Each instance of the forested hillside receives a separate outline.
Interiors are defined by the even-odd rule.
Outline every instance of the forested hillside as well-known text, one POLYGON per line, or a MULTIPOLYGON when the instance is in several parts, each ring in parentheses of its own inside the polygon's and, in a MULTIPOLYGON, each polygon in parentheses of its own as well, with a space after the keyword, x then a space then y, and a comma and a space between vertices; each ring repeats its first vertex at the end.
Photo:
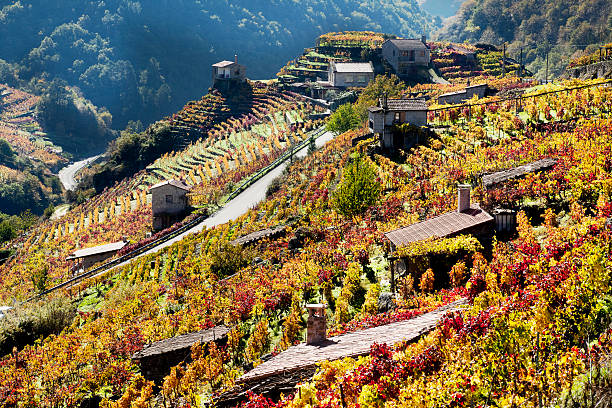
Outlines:
POLYGON ((524 55, 531 71, 537 73, 539 77, 544 78, 546 67, 546 53, 549 52, 549 75, 559 75, 569 62, 571 57, 579 56, 584 50, 591 51, 599 45, 604 44, 612 39, 612 3, 607 0, 544 0, 540 1, 488 0, 468 0, 462 6, 456 16, 449 20, 437 34, 440 39, 459 42, 502 44, 508 42, 508 55, 518 59, 520 55, 520 48, 524 47, 524 55))
POLYGON ((179 108, 187 101, 205 94, 210 84, 210 65, 218 60, 232 58, 235 53, 247 67, 249 78, 271 77, 298 50, 308 45, 316 36, 329 31, 349 29, 383 30, 405 36, 412 36, 435 29, 434 19, 424 15, 415 0, 390 3, 379 0, 359 3, 353 0, 310 0, 299 2, 284 0, 274 2, 191 0, 143 2, 122 0, 110 0, 105 2, 68 0, 62 1, 21 0, 0 8, 0 58, 7 62, 0 61, 0 82, 15 83, 16 77, 24 81, 60 78, 81 89, 86 97, 96 105, 111 110, 114 128, 123 128, 129 120, 139 120, 148 123, 179 108))

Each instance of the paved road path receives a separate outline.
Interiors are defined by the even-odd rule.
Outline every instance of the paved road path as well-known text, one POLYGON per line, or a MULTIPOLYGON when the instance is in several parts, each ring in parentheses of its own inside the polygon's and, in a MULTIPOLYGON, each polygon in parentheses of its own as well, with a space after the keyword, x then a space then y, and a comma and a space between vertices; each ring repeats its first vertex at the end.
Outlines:
POLYGON ((77 172, 94 161, 102 155, 97 155, 71 164, 63 168, 59 171, 58 175, 62 184, 66 190, 73 190, 77 187, 77 183, 75 179, 77 172))
POLYGON ((461 309, 466 303, 466 299, 461 299, 430 312, 411 319, 349 333, 332 337, 321 344, 311 345, 304 343, 292 347, 263 363, 241 377, 237 383, 249 383, 268 377, 286 373, 314 365, 318 362, 326 360, 335 360, 348 357, 355 357, 369 354, 371 347, 374 343, 393 345, 403 341, 412 341, 434 329, 439 321, 447 312, 461 309))
MULTIPOLYGON (((183 239, 188 235, 201 232, 205 228, 211 228, 237 218, 244 214, 265 199, 267 188, 274 179, 282 174, 289 164, 289 162, 285 161, 245 190, 228 203, 218 211, 192 228, 161 244, 135 257, 114 266, 110 269, 118 268, 131 262, 136 259, 149 254, 155 253, 183 239)), ((321 147, 335 138, 334 132, 326 132, 315 141, 317 148, 321 147)), ((295 153, 295 157, 302 158, 308 154, 308 145, 295 153)), ((92 276, 93 278, 104 274, 108 271, 106 270, 92 276)))

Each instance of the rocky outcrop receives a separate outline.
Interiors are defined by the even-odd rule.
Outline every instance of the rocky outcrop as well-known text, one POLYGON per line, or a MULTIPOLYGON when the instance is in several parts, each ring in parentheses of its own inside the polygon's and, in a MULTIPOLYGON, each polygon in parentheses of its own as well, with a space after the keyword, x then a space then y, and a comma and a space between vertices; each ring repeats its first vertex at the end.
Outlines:
POLYGON ((612 60, 608 60, 588 65, 575 67, 571 68, 567 68, 565 72, 562 76, 563 79, 580 79, 585 80, 601 78, 606 79, 612 79, 612 60))

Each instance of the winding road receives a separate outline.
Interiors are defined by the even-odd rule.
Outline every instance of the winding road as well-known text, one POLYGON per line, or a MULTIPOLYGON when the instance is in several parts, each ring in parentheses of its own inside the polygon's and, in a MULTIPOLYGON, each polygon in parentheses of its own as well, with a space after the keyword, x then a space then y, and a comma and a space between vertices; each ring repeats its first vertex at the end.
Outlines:
POLYGON ((75 179, 76 174, 82 169, 94 161, 102 155, 100 154, 71 164, 63 168, 59 171, 58 175, 62 184, 66 190, 74 190, 78 184, 75 179))
MULTIPOLYGON (((242 215, 265 199, 267 189, 274 179, 281 175, 289 164, 288 160, 283 162, 267 174, 250 186, 219 210, 215 213, 190 229, 165 242, 159 244, 151 249, 99 273, 88 278, 100 276, 112 269, 118 268, 130 263, 134 260, 146 255, 155 253, 183 239, 190 234, 195 234, 200 232, 206 228, 211 228, 235 219, 242 215)), ((319 148, 335 138, 336 134, 332 132, 326 132, 316 139, 316 147, 319 148)), ((294 153, 295 158, 302 158, 308 155, 308 145, 294 153)))

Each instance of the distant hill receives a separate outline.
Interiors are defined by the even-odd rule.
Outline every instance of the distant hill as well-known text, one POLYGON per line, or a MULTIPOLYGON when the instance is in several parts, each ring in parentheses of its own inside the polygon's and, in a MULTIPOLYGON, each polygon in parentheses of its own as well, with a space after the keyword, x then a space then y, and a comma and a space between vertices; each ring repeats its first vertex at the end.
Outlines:
POLYGON ((419 3, 422 9, 433 16, 437 16, 441 18, 447 18, 452 16, 458 11, 460 6, 466 0, 418 0, 419 3))
POLYGON ((238 0, 234 1, 186 0, 143 2, 119 0, 94 1, 72 0, 21 0, 0 8, 0 58, 17 66, 14 73, 0 60, 0 83, 13 81, 16 75, 23 81, 60 78, 79 88, 95 105, 108 108, 112 114, 114 128, 124 128, 130 120, 140 120, 146 124, 180 108, 186 101, 205 94, 210 84, 210 65, 219 60, 233 58, 235 53, 248 68, 248 76, 252 78, 271 77, 296 51, 308 46, 314 38, 325 32, 352 29, 383 30, 405 36, 414 36, 434 31, 438 27, 435 19, 422 11, 415 0, 398 2, 341 0, 268 1, 238 0))
POLYGON ((509 0, 467 0, 461 7, 456 16, 452 17, 436 35, 437 39, 459 42, 502 44, 508 42, 508 55, 516 59, 520 58, 520 48, 523 47, 525 61, 529 69, 542 79, 545 75, 546 53, 549 52, 549 71, 551 75, 559 75, 572 58, 612 40, 612 3, 608 0, 525 0, 521 1, 509 0))

